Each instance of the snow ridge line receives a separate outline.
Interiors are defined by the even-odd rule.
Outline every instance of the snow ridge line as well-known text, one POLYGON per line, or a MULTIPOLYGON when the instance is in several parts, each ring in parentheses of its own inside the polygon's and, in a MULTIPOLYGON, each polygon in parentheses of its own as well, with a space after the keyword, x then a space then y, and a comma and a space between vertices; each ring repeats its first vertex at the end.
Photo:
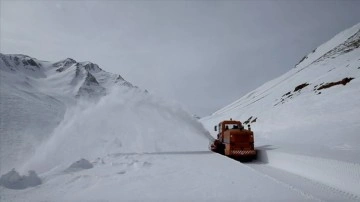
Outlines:
POLYGON ((292 154, 274 151, 260 151, 260 159, 266 159, 265 163, 269 166, 295 174, 324 185, 329 187, 353 199, 360 200, 360 164, 344 162, 336 160, 317 157, 313 157, 295 154, 292 154))

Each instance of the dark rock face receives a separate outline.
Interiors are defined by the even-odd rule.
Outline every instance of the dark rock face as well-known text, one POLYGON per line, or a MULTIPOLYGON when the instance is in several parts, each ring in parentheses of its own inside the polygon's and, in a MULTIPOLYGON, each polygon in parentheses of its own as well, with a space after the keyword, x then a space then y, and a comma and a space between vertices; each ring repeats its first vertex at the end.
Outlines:
POLYGON ((42 182, 40 178, 38 176, 35 171, 29 171, 28 176, 20 176, 18 172, 14 169, 12 169, 12 170, 5 174, 1 176, 0 181, 0 185, 1 185, 9 189, 24 189, 29 187, 33 187, 41 184, 42 182))
POLYGON ((55 70, 58 72, 62 72, 66 69, 63 67, 61 67, 55 70))
POLYGON ((29 65, 39 67, 39 65, 32 59, 30 59, 27 61, 29 65))
POLYGON ((309 85, 308 83, 305 83, 301 84, 295 87, 294 92, 298 91, 304 88, 309 85))
POLYGON ((98 98, 102 96, 106 95, 106 89, 99 84, 99 83, 93 75, 89 72, 87 72, 85 80, 81 87, 80 87, 76 96, 77 97, 98 98))
POLYGON ((15 56, 14 59, 14 61, 15 65, 19 65, 20 64, 20 60, 19 57, 15 56))
POLYGON ((87 85, 91 85, 91 83, 99 85, 98 81, 96 79, 91 73, 87 72, 87 75, 85 81, 87 85))
POLYGON ((354 78, 349 77, 351 78, 349 78, 347 77, 341 80, 336 82, 332 82, 321 85, 317 90, 318 90, 326 89, 332 87, 336 85, 345 85, 350 82, 350 81, 354 79, 354 78))
POLYGON ((71 58, 67 58, 67 59, 57 62, 52 65, 55 67, 59 67, 61 66, 66 67, 71 66, 71 65, 76 63, 76 62, 75 60, 71 58))
POLYGON ((11 65, 5 56, 6 55, 0 54, 0 57, 1 59, 7 67, 11 67, 11 65))
POLYGON ((44 72, 42 71, 43 67, 41 62, 34 58, 25 55, 17 54, 11 54, 7 55, 3 54, 0 53, 0 69, 5 71, 14 73, 18 72, 22 72, 26 74, 28 74, 35 78, 44 78, 45 76, 44 72))
POLYGON ((91 63, 87 63, 89 64, 84 65, 84 67, 87 71, 94 72, 98 72, 103 70, 100 68, 99 67, 97 64, 91 63))

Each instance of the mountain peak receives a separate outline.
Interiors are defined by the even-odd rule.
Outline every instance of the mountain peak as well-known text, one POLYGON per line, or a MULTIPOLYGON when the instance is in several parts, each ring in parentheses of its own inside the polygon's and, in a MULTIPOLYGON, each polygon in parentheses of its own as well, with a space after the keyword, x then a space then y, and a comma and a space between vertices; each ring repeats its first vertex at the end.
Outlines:
POLYGON ((99 72, 103 70, 96 64, 88 61, 84 62, 81 63, 87 71, 94 72, 99 72))
POLYGON ((59 61, 53 64, 54 67, 58 67, 62 66, 64 67, 71 66, 73 64, 77 63, 74 59, 70 58, 66 58, 66 59, 59 61))
POLYGON ((20 54, 1 54, 0 52, 0 68, 5 71, 16 72, 21 72, 25 74, 26 75, 38 78, 41 77, 45 77, 45 76, 42 70, 42 63, 38 60, 29 56, 20 54))

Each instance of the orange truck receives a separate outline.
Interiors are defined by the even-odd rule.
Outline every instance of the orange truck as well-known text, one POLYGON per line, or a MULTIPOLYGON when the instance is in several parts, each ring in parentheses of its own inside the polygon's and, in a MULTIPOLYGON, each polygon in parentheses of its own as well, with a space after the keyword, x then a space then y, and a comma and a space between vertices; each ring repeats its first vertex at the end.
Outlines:
POLYGON ((234 158, 239 159, 254 159, 256 156, 256 151, 254 147, 254 135, 251 129, 249 124, 247 129, 245 129, 240 121, 229 119, 231 120, 225 120, 221 122, 216 126, 214 128, 215 131, 218 131, 217 137, 210 146, 210 149, 215 152, 234 158))

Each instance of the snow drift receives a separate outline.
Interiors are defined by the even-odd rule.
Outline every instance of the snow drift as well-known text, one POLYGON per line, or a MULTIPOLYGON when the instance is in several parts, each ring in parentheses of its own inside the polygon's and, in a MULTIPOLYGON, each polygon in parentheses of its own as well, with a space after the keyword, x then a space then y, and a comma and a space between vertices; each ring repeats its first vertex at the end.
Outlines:
POLYGON ((89 169, 93 168, 93 164, 86 159, 81 159, 71 164, 65 171, 66 172, 75 172, 80 171, 85 169, 89 169))

